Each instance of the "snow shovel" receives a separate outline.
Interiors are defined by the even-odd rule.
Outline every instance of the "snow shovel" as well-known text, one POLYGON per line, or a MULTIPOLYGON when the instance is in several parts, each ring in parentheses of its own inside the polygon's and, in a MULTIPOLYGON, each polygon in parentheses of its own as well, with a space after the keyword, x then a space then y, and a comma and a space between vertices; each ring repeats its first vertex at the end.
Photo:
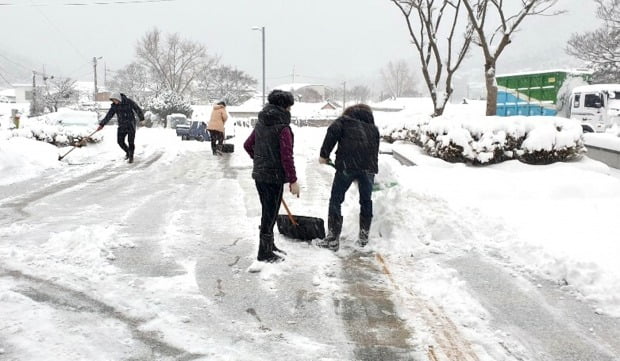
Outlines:
POLYGON ((319 218, 293 215, 289 209, 283 198, 282 203, 288 215, 278 215, 277 222, 278 231, 283 235, 287 236, 287 237, 304 241, 310 241, 317 238, 321 239, 325 238, 325 231, 323 219, 319 218))
POLYGON ((84 140, 91 137, 92 136, 97 132, 98 132, 98 129, 96 130, 86 137, 81 140, 77 145, 75 145, 68 151, 63 155, 61 156, 59 155, 58 159, 59 161, 63 159, 66 156, 72 151, 76 148, 77 148, 80 143, 84 140))

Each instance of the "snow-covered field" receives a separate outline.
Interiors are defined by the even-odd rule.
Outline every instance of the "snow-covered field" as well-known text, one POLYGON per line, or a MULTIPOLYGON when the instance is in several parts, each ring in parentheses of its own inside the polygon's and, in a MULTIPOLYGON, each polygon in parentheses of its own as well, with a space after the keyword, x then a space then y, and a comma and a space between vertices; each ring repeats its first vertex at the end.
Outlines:
MULTIPOLYGON (((483 317, 472 322, 472 313, 482 312, 476 302, 464 296, 466 287, 456 276, 423 256, 461 252, 477 252, 495 257, 517 275, 550 280, 591 305, 592 312, 620 317, 620 245, 618 241, 617 218, 620 213, 620 172, 586 157, 576 161, 545 166, 533 166, 514 161, 484 167, 450 164, 423 154, 418 147, 410 144, 382 144, 382 151, 397 151, 415 162, 415 167, 405 167, 386 154, 380 157, 380 172, 376 179, 385 189, 373 194, 375 217, 371 232, 370 248, 383 255, 393 265, 392 272, 399 284, 408 284, 432 298, 461 324, 484 327, 483 317), (412 256, 418 261, 415 274, 409 269, 412 256)), ((104 142, 76 150, 61 163, 57 156, 67 151, 41 142, 10 136, 6 113, 0 120, 0 186, 8 186, 55 172, 61 177, 89 171, 120 157, 115 140, 115 127, 105 127, 102 133, 104 142)), ((103 278, 112 273, 107 252, 94 252, 92 248, 111 249, 120 245, 106 243, 106 231, 97 236, 83 227, 82 242, 74 243, 61 233, 49 235, 44 247, 46 257, 29 253, 18 244, 0 243, 0 265, 8 263, 26 273, 33 264, 44 267, 47 273, 65 272, 56 261, 67 257, 84 256, 70 271, 86 277, 99 273, 103 278)), ((326 218, 328 189, 310 189, 311 168, 304 166, 318 157, 318 152, 325 128, 294 128, 296 160, 302 189, 301 200, 291 200, 292 207, 310 203, 314 208, 304 208, 305 212, 326 218), (318 193, 325 202, 302 203, 318 193)), ((207 151, 207 143, 179 141, 172 130, 140 128, 136 152, 142 159, 157 153, 163 153, 160 161, 171 162, 179 155, 194 151, 207 151)), ((5 321, 25 312, 32 305, 21 298, 12 296, 7 280, 0 288, 0 334, 14 342, 21 333, 5 321)), ((328 251, 320 251, 328 260, 305 255, 310 251, 289 246, 293 249, 284 265, 270 265, 264 269, 262 279, 269 283, 298 265, 327 268, 332 256, 328 251)), ((349 192, 343 210, 344 220, 343 238, 353 239, 357 231, 358 202, 355 192, 349 192)), ((240 146, 250 129, 240 128, 235 131, 236 152, 231 165, 237 167, 251 164, 240 146)), ((163 291, 157 294, 159 304, 149 305, 149 314, 165 310, 167 285, 150 285, 163 291)), ((241 236, 254 235, 257 214, 252 214, 252 221, 241 222, 236 230, 241 236)), ((402 114, 377 112, 375 116, 379 125, 402 121, 402 114)), ((446 113, 480 114, 481 105, 455 106, 446 113)), ((123 292, 105 294, 108 301, 124 304, 123 292)), ((317 280, 322 287, 338 289, 337 280, 317 280)), ((10 227, 0 229, 0 235, 20 234, 20 230, 10 227)), ((149 324, 155 329, 166 325, 165 315, 149 324)), ((176 288, 190 288, 187 278, 179 279, 176 288)), ((24 328, 30 322, 53 323, 45 318, 24 320, 24 328)), ((103 333, 110 332, 116 325, 101 325, 103 333)), ((217 202, 227 202, 227 195, 221 195, 217 202)), ((45 360, 41 353, 33 359, 45 360)), ((188 263, 188 276, 194 272, 188 263)), ((120 291, 128 285, 118 284, 120 291)), ((330 173, 328 168, 319 171, 330 173)))

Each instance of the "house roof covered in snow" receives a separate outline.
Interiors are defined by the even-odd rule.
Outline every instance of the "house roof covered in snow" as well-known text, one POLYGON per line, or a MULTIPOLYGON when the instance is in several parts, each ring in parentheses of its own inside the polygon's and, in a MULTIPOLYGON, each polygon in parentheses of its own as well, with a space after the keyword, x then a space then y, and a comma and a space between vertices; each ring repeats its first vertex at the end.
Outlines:
POLYGON ((596 92, 607 91, 620 92, 620 84, 595 84, 593 85, 587 85, 575 87, 572 91, 575 92, 596 92))

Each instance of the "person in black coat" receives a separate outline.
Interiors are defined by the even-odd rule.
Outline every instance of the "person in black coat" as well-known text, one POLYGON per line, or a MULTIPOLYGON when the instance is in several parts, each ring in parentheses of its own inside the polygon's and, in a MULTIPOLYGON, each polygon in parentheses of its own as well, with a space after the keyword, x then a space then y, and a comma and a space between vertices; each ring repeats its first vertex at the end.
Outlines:
POLYGON ((274 89, 268 96, 268 102, 258 114, 258 120, 253 131, 244 143, 244 148, 253 160, 252 176, 255 182, 261 205, 261 221, 259 237, 258 261, 271 263, 284 261, 283 257, 273 252, 286 254, 274 244, 274 237, 273 230, 282 198, 285 183, 289 183, 289 189, 292 194, 299 197, 300 190, 296 174, 293 149, 294 138, 290 123, 291 119, 290 108, 295 103, 292 93, 274 89))
POLYGON ((129 163, 133 163, 135 146, 136 122, 135 114, 137 114, 142 125, 145 118, 142 110, 135 101, 129 98, 124 94, 120 93, 112 93, 110 99, 112 102, 111 106, 105 117, 99 123, 98 131, 102 129, 110 121, 114 115, 116 115, 118 124, 117 137, 118 145, 125 151, 126 157, 129 163), (127 136, 128 144, 124 143, 127 136))
POLYGON ((378 158, 380 137, 378 129, 374 124, 374 119, 371 108, 364 104, 357 104, 345 109, 342 116, 335 120, 328 128, 320 152, 319 162, 324 165, 330 162, 329 157, 334 147, 338 144, 335 165, 336 171, 332 185, 328 213, 328 234, 326 238, 318 242, 318 246, 337 251, 339 247, 343 220, 341 213, 341 205, 344 201, 346 192, 354 181, 358 183, 360 208, 358 245, 365 246, 368 242, 368 237, 373 215, 372 210, 372 189, 374 181, 374 175, 378 173, 378 158))

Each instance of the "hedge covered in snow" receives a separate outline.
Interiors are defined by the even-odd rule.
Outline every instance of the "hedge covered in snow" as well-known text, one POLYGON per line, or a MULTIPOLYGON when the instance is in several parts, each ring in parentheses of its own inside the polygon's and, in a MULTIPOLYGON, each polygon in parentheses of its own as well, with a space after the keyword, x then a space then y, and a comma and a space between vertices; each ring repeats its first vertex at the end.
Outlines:
POLYGON ((496 117, 468 116, 460 117, 456 116, 446 117, 428 118, 419 122, 409 122, 397 128, 388 126, 382 128, 382 138, 390 143, 399 140, 412 142, 420 146, 430 155, 451 162, 462 162, 477 165, 490 164, 515 159, 531 164, 549 164, 554 162, 571 160, 580 157, 585 151, 581 126, 577 121, 559 117, 535 116, 496 117))
POLYGON ((19 128, 15 127, 12 121, 5 117, 2 120, 0 128, 4 128, 1 134, 3 138, 18 137, 23 137, 37 140, 52 144, 56 146, 83 146, 89 143, 99 143, 103 138, 97 134, 91 137, 87 137, 96 129, 97 121, 97 114, 92 112, 85 112, 65 110, 60 112, 47 114, 39 117, 28 118, 22 117, 19 128))

